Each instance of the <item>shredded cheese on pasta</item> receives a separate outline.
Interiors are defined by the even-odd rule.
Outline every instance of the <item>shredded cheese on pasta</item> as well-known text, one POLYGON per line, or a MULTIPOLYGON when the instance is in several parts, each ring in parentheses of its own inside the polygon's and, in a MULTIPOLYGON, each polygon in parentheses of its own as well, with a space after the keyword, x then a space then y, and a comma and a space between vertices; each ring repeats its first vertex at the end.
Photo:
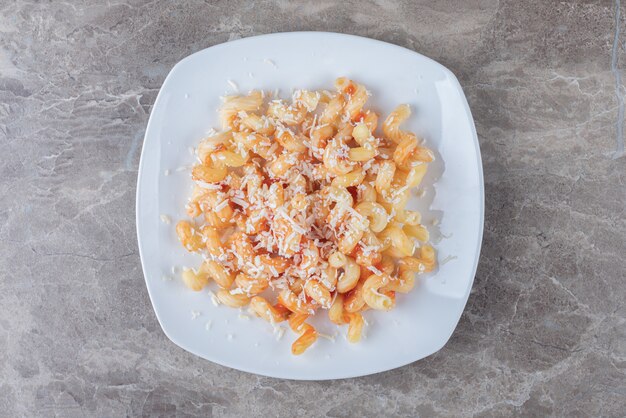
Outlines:
MULTIPOLYGON (((379 115, 365 106, 370 94, 364 86, 346 78, 335 80, 335 92, 294 89, 290 102, 279 98, 277 90, 268 95, 259 91, 224 97, 219 113, 222 131, 212 130, 193 151, 199 162, 192 167, 180 167, 174 171, 190 170, 195 187, 185 209, 194 222, 181 221, 175 226, 178 236, 186 250, 202 254, 204 263, 192 273, 186 270, 186 284, 196 291, 214 280, 222 289, 216 294, 209 290, 212 303, 240 308, 249 304, 250 312, 269 321, 279 340, 286 330, 275 323, 286 320, 298 336, 292 346, 292 353, 301 355, 319 336, 334 341, 334 337, 317 332, 305 319, 317 311, 327 309, 330 319, 338 324, 349 323, 347 340, 354 343, 364 336, 361 311, 368 308, 387 310, 395 306, 395 292, 409 292, 414 284, 413 275, 434 270, 436 263, 436 252, 428 243, 427 229, 418 223, 422 216, 405 209, 409 192, 417 190, 434 154, 412 133, 401 130, 400 125, 411 115, 408 106, 400 105, 382 122, 382 132, 378 132, 379 115), (278 302, 272 306, 261 294, 267 289, 278 296, 278 302), (333 266, 327 260, 338 253, 335 259, 333 266)), ((239 87, 233 80, 226 80, 236 93, 239 87)))

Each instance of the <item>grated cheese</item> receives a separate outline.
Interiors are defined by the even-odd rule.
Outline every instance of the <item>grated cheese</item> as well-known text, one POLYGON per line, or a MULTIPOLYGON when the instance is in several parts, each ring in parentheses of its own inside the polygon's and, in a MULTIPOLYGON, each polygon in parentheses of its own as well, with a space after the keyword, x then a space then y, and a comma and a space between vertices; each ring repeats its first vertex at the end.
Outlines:
POLYGON ((272 59, 265 58, 263 61, 263 62, 268 64, 274 67, 275 68, 277 68, 277 66, 274 61, 270 60, 272 59))
POLYGON ((453 255, 448 255, 440 262, 440 266, 442 266, 453 260, 458 259, 458 257, 453 255))
POLYGON ((241 206, 245 209, 249 207, 250 205, 249 203, 242 199, 237 197, 233 197, 231 200, 232 202, 237 204, 241 206))
POLYGON ((232 89, 236 92, 240 91, 239 90, 238 86, 235 82, 230 79, 228 79, 227 82, 232 89))
POLYGON ((334 343, 336 339, 336 334, 334 335, 330 335, 319 332, 318 331, 318 336, 326 339, 334 343))
POLYGON ((274 332, 277 341, 280 341, 284 335, 285 331, 285 328, 279 326, 274 328, 274 332))
POLYGON ((384 273, 375 267, 373 266, 368 266, 367 269, 371 271, 373 273, 379 276, 382 276, 383 274, 384 273))
POLYGON ((218 184, 206 183, 202 181, 197 180, 196 182, 195 180, 195 184, 205 189, 214 190, 221 190, 222 187, 218 184))
POLYGON ((216 211, 214 212, 218 212, 225 208, 228 204, 229 203, 228 200, 224 200, 219 203, 219 204, 215 206, 214 210, 216 211))
POLYGON ((212 302, 214 306, 218 307, 220 304, 221 303, 214 292, 210 290, 208 290, 208 292, 211 298, 211 302, 212 302))
POLYGON ((286 213, 285 209, 281 207, 277 210, 283 217, 286 220, 292 225, 297 232, 301 234, 305 234, 307 231, 299 225, 286 213))
MULTIPOLYGON (((302 291, 294 295, 299 307, 327 308, 333 304, 338 294, 333 282, 344 280, 345 272, 340 269, 339 277, 331 281, 326 260, 332 252, 337 251, 342 239, 358 239, 358 254, 368 256, 378 253, 383 247, 376 235, 360 234, 369 227, 370 219, 354 209, 368 189, 368 182, 373 188, 382 163, 393 156, 396 145, 388 139, 377 138, 371 133, 366 141, 358 145, 375 151, 374 158, 360 162, 350 161, 349 155, 354 142, 349 133, 357 125, 353 106, 356 102, 352 95, 342 96, 349 103, 331 115, 332 136, 320 144, 313 144, 311 137, 327 126, 324 104, 337 95, 327 91, 320 102, 320 92, 292 89, 290 99, 282 100, 278 89, 261 93, 263 108, 254 100, 238 100, 234 93, 223 98, 225 103, 220 114, 223 123, 231 127, 218 133, 212 128, 200 146, 210 148, 211 159, 226 158, 214 152, 223 149, 236 152, 248 161, 243 167, 229 167, 225 180, 210 183, 195 181, 194 197, 192 210, 198 204, 205 218, 195 218, 192 233, 204 244, 198 252, 203 259, 219 262, 229 275, 245 274, 254 279, 266 279, 271 290, 288 289, 298 283, 305 284, 314 278, 332 291, 330 296, 313 302, 302 291), (351 204, 342 203, 340 196, 329 197, 325 191, 344 170, 361 169, 368 180, 356 185, 358 199, 351 204), (204 226, 217 227, 220 231, 218 236, 223 246, 218 252, 205 248, 210 236, 205 234, 204 226), (286 258, 287 266, 279 268, 261 258, 277 256, 286 258), (269 187, 277 182, 282 186, 282 204, 276 204, 277 199, 272 199, 277 187, 269 187), (282 145, 293 138, 301 144, 298 152, 282 145), (278 157, 283 165, 282 172, 269 170, 278 157), (214 225, 220 219, 224 225, 214 225)), ((400 203, 411 187, 398 185, 399 189, 378 194, 378 201, 386 207, 400 203)), ((229 291, 231 295, 250 295, 254 283, 247 286, 235 286, 229 291)), ((271 323, 276 340, 282 339, 286 329, 271 323)), ((240 308, 238 319, 249 321, 254 312, 243 313, 240 308)), ((395 210, 382 212, 392 222, 397 220, 395 210)), ((228 78, 229 91, 239 92, 238 84, 228 78)), ((217 307, 221 304, 216 294, 209 290, 212 303, 217 307)), ((373 265, 366 270, 379 276, 385 273, 373 265)), ((319 332, 318 337, 334 341, 338 334, 329 335, 319 332)), ((397 115, 393 114, 383 122, 387 126, 397 120, 397 115)), ((189 152, 201 163, 197 148, 189 147, 189 152)), ((160 215, 161 222, 172 223, 168 215, 160 215)), ((359 95, 371 95, 360 84, 359 95)), ((456 257, 449 256, 440 261, 441 266, 456 257)), ((180 166, 175 172, 188 170, 193 166, 180 166)), ((264 62, 276 68, 276 63, 266 58, 264 62)), ((201 314, 192 310, 192 320, 201 314)), ((233 341, 235 334, 229 333, 226 338, 233 341)), ((204 328, 210 329, 212 321, 207 321, 204 328)), ((248 78, 254 78, 253 72, 247 72, 248 78)), ((169 175, 171 170, 164 170, 163 175, 169 175)))

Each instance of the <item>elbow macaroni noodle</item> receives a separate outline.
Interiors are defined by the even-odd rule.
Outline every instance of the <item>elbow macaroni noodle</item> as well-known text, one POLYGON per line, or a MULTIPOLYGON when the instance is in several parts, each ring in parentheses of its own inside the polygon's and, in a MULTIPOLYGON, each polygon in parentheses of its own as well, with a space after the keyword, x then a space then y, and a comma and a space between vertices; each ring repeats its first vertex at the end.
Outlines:
POLYGON ((361 339, 365 322, 362 315, 364 310, 390 310, 396 305, 396 293, 409 293, 416 284, 416 275, 432 271, 436 265, 436 252, 429 242, 428 230, 421 224, 421 213, 405 209, 411 190, 419 187, 434 156, 413 133, 401 129, 400 125, 411 116, 409 105, 399 105, 382 123, 382 134, 378 132, 379 114, 365 108, 369 94, 364 86, 346 78, 335 80, 335 92, 295 90, 291 103, 281 99, 266 101, 263 92, 253 91, 245 96, 226 96, 219 113, 222 130, 202 140, 197 148, 198 164, 192 168, 191 176, 196 185, 185 210, 192 220, 182 220, 176 226, 176 233, 186 250, 202 254, 205 260, 198 269, 183 269, 182 280, 191 290, 200 291, 212 281, 219 287, 216 296, 222 304, 236 308, 247 306, 250 312, 272 324, 287 321, 297 338, 292 345, 292 354, 301 354, 317 340, 319 334, 307 320, 319 310, 327 310, 330 321, 340 326, 347 326, 347 340, 354 343, 361 339))

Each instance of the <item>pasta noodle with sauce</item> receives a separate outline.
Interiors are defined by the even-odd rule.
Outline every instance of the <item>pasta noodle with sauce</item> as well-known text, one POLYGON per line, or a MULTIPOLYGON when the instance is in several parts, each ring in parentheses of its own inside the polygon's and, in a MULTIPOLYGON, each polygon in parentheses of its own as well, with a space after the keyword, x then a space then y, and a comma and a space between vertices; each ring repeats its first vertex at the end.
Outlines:
POLYGON ((396 305, 396 292, 407 293, 416 285, 415 276, 432 271, 436 266, 436 254, 419 213, 405 208, 411 190, 419 186, 434 155, 413 133, 401 129, 401 124, 411 116, 408 105, 399 105, 382 123, 382 135, 378 130, 379 115, 366 107, 369 93, 363 85, 343 77, 335 80, 335 92, 296 90, 290 102, 282 99, 267 100, 264 93, 254 90, 246 96, 227 96, 219 112, 223 130, 203 139, 196 150, 200 162, 191 169, 195 187, 186 208, 191 221, 182 219, 176 226, 176 232, 185 250, 202 254, 205 260, 197 270, 183 269, 182 280, 191 290, 199 291, 213 281, 219 288, 213 300, 237 309, 247 306, 250 312, 272 324, 287 321, 297 337, 292 346, 292 354, 300 355, 317 340, 319 334, 307 320, 318 311, 327 309, 330 320, 339 326, 347 326, 347 341, 359 342, 365 322, 361 313, 367 309, 390 310, 396 305), (278 301, 274 304, 260 294, 269 290, 276 295, 278 301))

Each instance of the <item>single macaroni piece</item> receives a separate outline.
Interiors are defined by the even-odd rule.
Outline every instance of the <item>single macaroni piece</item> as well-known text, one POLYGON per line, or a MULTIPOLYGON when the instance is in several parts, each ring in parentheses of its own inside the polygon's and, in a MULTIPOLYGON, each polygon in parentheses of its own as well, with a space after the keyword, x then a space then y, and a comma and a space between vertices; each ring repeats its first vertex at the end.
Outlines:
POLYGON ((284 289, 279 293, 278 298, 278 302, 292 312, 298 314, 310 314, 315 312, 315 306, 310 303, 306 301, 306 296, 301 290, 301 294, 305 297, 301 298, 297 297, 294 292, 289 289, 284 289))
POLYGON ((306 323, 302 325, 300 337, 292 344, 292 354, 299 355, 303 353, 308 348, 317 340, 318 334, 314 327, 306 323))
POLYGON ((201 249, 203 245, 202 237, 194 227, 187 221, 180 221, 176 226, 176 231, 177 235, 182 244, 187 250, 191 252, 195 252, 201 249))
POLYGON ((358 264, 350 257, 346 256, 346 260, 342 266, 343 271, 341 275, 337 281, 337 293, 345 293, 351 290, 356 287, 360 278, 360 268, 358 264))
POLYGON ((331 303, 331 295, 329 290, 316 279, 311 279, 306 281, 304 287, 305 292, 308 297, 313 300, 322 307, 329 308, 331 303))
POLYGON ((207 273, 201 272, 196 272, 191 269, 184 268, 182 272, 182 279, 186 286, 192 290, 197 291, 201 291, 209 282, 207 273))
POLYGON ((373 274, 364 282, 362 292, 364 301, 371 308, 379 310, 390 310, 393 306, 393 300, 385 294, 379 292, 379 289, 390 283, 390 278, 387 274, 381 275, 373 274))
POLYGON ((363 294, 363 288, 364 282, 362 274, 360 280, 357 285, 357 286, 348 293, 344 300, 344 307, 345 311, 352 313, 360 311, 364 307, 366 303, 363 294))
POLYGON ((267 278, 263 277, 257 277, 253 278, 243 273, 239 273, 235 278, 235 282, 237 287, 243 290, 249 295, 255 295, 261 293, 268 288, 269 284, 267 278))
POLYGON ((344 294, 336 294, 333 302, 332 303, 328 313, 329 319, 336 324, 340 325, 344 323, 344 294))
POLYGON ((328 320, 339 326, 347 325, 347 340, 354 344, 362 339, 365 310, 383 311, 392 309, 396 303, 396 293, 409 293, 418 283, 416 276, 435 270, 437 257, 420 213, 407 206, 412 192, 421 186, 434 155, 417 136, 401 126, 412 114, 408 105, 400 105, 379 123, 380 114, 368 108, 369 93, 365 86, 342 76, 334 82, 334 91, 295 90, 290 100, 271 97, 260 91, 224 97, 219 113, 221 129, 200 140, 196 150, 197 162, 190 171, 194 186, 184 210, 190 219, 176 223, 175 233, 187 251, 199 254, 204 258, 198 269, 183 268, 182 282, 193 291, 200 291, 212 281, 217 285, 216 298, 225 306, 243 308, 272 324, 287 321, 297 336, 291 347, 293 355, 303 354, 318 338, 318 332, 307 322, 318 310, 328 310, 328 320))
POLYGON ((383 206, 375 202, 366 201, 358 204, 355 209, 359 213, 364 216, 368 218, 369 222, 369 226, 372 232, 378 233, 384 230, 387 225, 389 216, 383 206))
POLYGON ((217 297, 221 303, 225 304, 224 305, 236 308, 242 307, 248 304, 250 299, 244 292, 237 292, 238 289, 232 290, 221 289, 217 293, 217 297))
POLYGON ((216 261, 212 260, 208 260, 203 263, 203 265, 208 273, 208 274, 221 288, 226 289, 230 288, 235 278, 234 278, 233 274, 229 273, 227 269, 223 265, 216 261))
POLYGON ((362 335, 362 331, 364 322, 362 315, 359 313, 346 313, 344 321, 348 323, 347 340, 352 343, 356 343, 360 341, 362 335))
POLYGON ((304 322, 308 319, 310 315, 306 314, 294 313, 289 318, 288 322, 291 329, 295 332, 300 332, 304 326, 304 322))
POLYGON ((289 311, 284 309, 281 309, 283 305, 272 306, 267 300, 260 296, 256 296, 250 299, 250 311, 260 317, 271 323, 276 323, 281 322, 287 319, 289 311))

